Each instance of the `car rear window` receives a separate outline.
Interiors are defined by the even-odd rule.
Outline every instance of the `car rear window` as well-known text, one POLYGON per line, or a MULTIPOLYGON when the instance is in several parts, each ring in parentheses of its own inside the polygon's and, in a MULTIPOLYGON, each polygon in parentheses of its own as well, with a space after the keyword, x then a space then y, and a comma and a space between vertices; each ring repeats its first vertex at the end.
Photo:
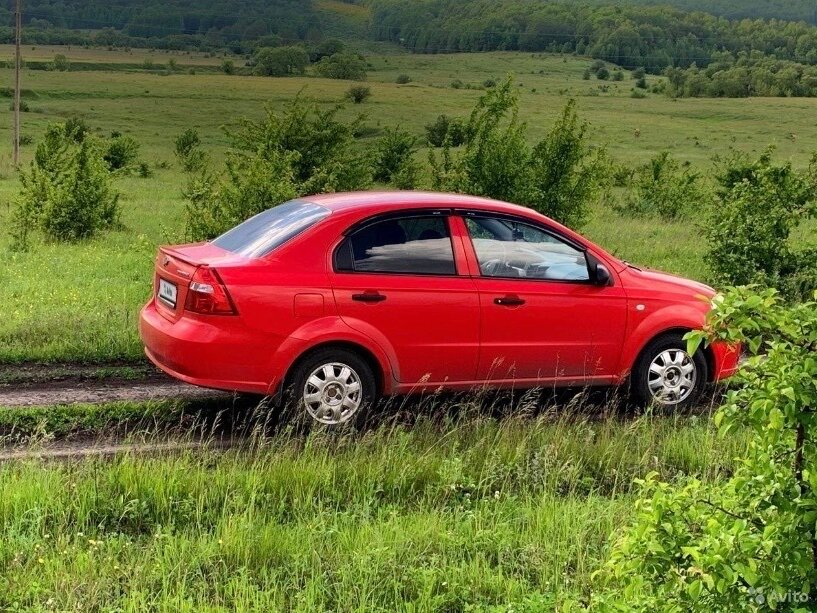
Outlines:
POLYGON ((218 247, 249 258, 261 257, 269 253, 290 239, 304 231, 329 215, 330 210, 309 202, 298 200, 293 200, 264 211, 238 225, 212 241, 218 247))

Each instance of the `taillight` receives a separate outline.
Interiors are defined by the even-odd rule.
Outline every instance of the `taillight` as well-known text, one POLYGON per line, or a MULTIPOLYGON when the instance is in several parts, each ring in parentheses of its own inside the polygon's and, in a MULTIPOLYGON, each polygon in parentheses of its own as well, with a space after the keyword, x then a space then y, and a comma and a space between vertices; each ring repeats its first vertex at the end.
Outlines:
POLYGON ((186 310, 202 314, 227 315, 235 315, 237 312, 224 285, 216 271, 206 266, 200 266, 195 271, 189 285, 185 306, 186 310))

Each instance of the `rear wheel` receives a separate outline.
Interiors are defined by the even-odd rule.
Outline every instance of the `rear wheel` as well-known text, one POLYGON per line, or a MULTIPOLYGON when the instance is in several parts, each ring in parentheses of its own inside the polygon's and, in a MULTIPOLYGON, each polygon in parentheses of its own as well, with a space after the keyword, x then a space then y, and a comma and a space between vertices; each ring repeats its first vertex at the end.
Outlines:
POLYGON ((296 416, 309 418, 312 422, 322 424, 331 428, 338 428, 358 422, 376 400, 377 389, 375 376, 369 364, 357 354, 349 350, 338 348, 327 348, 319 350, 303 359, 296 367, 292 375, 288 396, 288 403, 295 412, 296 416))
POLYGON ((702 351, 698 351, 693 355, 689 355, 686 350, 686 343, 681 334, 667 334, 650 342, 640 355, 632 371, 632 389, 639 403, 644 406, 650 405, 666 409, 686 408, 698 402, 706 386, 707 372, 707 363, 702 351))

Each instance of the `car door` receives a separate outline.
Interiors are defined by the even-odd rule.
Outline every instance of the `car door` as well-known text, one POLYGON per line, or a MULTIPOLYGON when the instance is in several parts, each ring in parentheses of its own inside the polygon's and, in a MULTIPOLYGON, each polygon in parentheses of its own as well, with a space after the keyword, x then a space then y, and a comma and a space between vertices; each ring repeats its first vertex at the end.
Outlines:
POLYGON ((457 267, 448 214, 443 211, 423 211, 416 213, 379 216, 353 228, 335 251, 333 260, 332 286, 339 314, 347 324, 371 336, 377 342, 388 345, 384 349, 396 356, 395 372, 400 384, 426 384, 473 381, 476 375, 479 345, 479 298, 472 278, 457 267))
POLYGON ((476 258, 479 272, 476 282, 482 308, 481 341, 478 376, 481 380, 592 383, 605 383, 615 377, 626 327, 626 296, 620 284, 600 286, 591 281, 589 256, 584 249, 549 229, 519 218, 475 213, 463 216, 471 245, 470 256, 476 258))

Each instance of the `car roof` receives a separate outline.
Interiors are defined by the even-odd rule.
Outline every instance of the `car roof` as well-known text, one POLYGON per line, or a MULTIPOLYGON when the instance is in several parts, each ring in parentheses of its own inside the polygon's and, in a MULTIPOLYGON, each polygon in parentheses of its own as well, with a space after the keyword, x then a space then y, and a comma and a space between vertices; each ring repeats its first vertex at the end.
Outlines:
POLYGON ((533 211, 529 208, 492 199, 461 194, 415 191, 373 191, 369 192, 352 192, 312 195, 300 199, 323 206, 333 211, 368 210, 384 211, 417 208, 464 208, 486 210, 530 216, 533 211))

